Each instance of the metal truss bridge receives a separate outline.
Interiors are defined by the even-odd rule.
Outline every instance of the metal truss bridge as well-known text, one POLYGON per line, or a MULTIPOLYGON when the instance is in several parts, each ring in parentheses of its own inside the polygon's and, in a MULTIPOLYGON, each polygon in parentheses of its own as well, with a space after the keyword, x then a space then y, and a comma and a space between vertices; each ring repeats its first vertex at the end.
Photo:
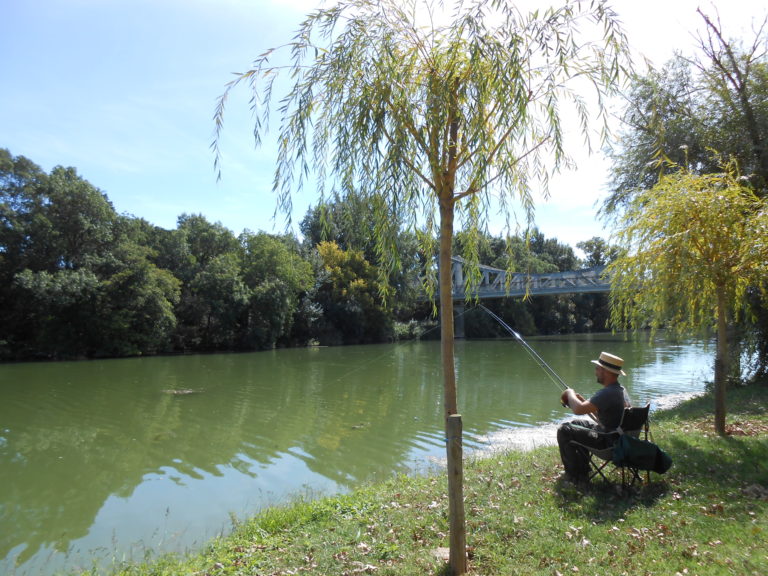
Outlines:
MULTIPOLYGON (((602 293, 610 291, 610 281, 604 274, 605 266, 600 266, 573 271, 537 274, 514 273, 508 280, 506 271, 479 264, 481 279, 474 292, 470 296, 485 299, 500 298, 529 295, 529 296, 577 293, 602 293)), ((464 274, 465 261, 460 257, 452 257, 452 283, 454 300, 464 300, 465 294, 466 278, 464 274)))

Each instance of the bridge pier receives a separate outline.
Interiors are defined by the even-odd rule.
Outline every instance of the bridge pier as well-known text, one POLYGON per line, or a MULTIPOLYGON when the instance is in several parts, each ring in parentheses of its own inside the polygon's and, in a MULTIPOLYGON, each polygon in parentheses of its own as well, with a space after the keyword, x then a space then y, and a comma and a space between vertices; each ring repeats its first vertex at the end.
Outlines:
MULTIPOLYGON (((454 339, 464 339, 465 335, 464 326, 464 315, 465 309, 462 301, 458 301, 454 300, 453 307, 454 329, 454 339)), ((463 267, 463 260, 459 259, 452 259, 452 282, 454 287, 459 286, 464 286, 463 267)))
POLYGON ((465 339, 465 329, 464 318, 465 308, 463 304, 454 303, 454 339, 465 339))

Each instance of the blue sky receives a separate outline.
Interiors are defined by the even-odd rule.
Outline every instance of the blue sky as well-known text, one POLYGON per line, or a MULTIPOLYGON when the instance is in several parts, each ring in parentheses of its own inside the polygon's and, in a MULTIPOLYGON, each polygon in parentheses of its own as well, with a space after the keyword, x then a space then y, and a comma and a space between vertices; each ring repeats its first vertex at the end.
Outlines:
MULTIPOLYGON (((222 143, 223 177, 217 182, 210 145, 214 132, 213 115, 215 102, 234 72, 244 71, 262 51, 289 41, 304 15, 319 4, 311 0, 0 0, 0 146, 35 162, 48 172, 56 165, 74 166, 80 175, 107 194, 118 212, 141 217, 161 227, 174 228, 181 213, 200 213, 239 234, 244 229, 284 232, 284 218, 272 219, 276 204, 271 188, 275 151, 267 136, 266 145, 256 151, 251 135, 252 124, 246 91, 240 91, 228 106, 222 143)), ((762 2, 743 0, 700 2, 693 0, 613 0, 613 5, 624 21, 634 49, 661 64, 676 50, 689 54, 695 41, 690 34, 700 27, 697 5, 710 12, 716 6, 729 33, 736 34, 767 13, 762 2)), ((594 217, 597 204, 605 194, 606 161, 599 156, 588 157, 574 150, 579 169, 554 179, 549 201, 537 203, 537 223, 545 234, 572 245, 596 235, 608 238, 609 233, 594 217)), ((317 198, 308 193, 294 198, 294 224, 298 223, 317 198)))

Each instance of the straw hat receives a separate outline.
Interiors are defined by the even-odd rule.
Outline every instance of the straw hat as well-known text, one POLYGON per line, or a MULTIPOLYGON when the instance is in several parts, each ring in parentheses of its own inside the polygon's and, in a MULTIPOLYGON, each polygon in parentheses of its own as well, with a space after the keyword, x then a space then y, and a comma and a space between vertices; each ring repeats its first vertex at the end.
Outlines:
POLYGON ((606 352, 601 352, 599 359, 590 361, 593 363, 601 367, 610 372, 624 376, 627 374, 622 370, 623 360, 622 358, 606 352))

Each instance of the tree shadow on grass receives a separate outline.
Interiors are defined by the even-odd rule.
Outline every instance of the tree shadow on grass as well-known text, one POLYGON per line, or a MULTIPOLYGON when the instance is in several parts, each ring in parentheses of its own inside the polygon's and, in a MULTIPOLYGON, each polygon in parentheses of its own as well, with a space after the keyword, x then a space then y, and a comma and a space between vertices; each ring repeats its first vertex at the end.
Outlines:
POLYGON ((718 437, 712 436, 692 439, 676 437, 665 441, 669 446, 669 452, 675 460, 673 475, 681 482, 688 482, 703 489, 715 490, 719 487, 753 483, 768 484, 768 436, 753 437, 733 436, 718 437))
POLYGON ((642 472, 643 483, 623 489, 619 476, 613 481, 597 481, 585 486, 578 486, 565 482, 557 483, 554 493, 562 508, 588 517, 596 523, 612 522, 622 517, 631 509, 639 506, 652 507, 669 494, 671 490, 678 491, 686 490, 691 496, 703 496, 741 489, 746 496, 754 492, 759 497, 768 492, 768 436, 751 437, 729 436, 689 437, 666 438, 664 448, 673 460, 673 467, 664 475, 642 472))
MULTIPOLYGON (((729 388, 727 392, 728 417, 762 416, 768 412, 768 381, 766 384, 760 385, 759 384, 729 388)), ((711 422, 714 405, 714 398, 710 389, 707 393, 690 399, 670 409, 662 411, 654 416, 659 422, 670 421, 691 422, 703 419, 711 422)))
POLYGON ((628 511, 639 506, 652 508, 669 490, 669 484, 657 474, 652 474, 651 482, 636 483, 631 486, 622 486, 620 476, 613 482, 613 477, 609 475, 609 480, 598 480, 584 486, 577 486, 566 482, 560 483, 555 487, 554 494, 560 507, 573 513, 585 516, 597 524, 612 523, 625 516, 628 511))

